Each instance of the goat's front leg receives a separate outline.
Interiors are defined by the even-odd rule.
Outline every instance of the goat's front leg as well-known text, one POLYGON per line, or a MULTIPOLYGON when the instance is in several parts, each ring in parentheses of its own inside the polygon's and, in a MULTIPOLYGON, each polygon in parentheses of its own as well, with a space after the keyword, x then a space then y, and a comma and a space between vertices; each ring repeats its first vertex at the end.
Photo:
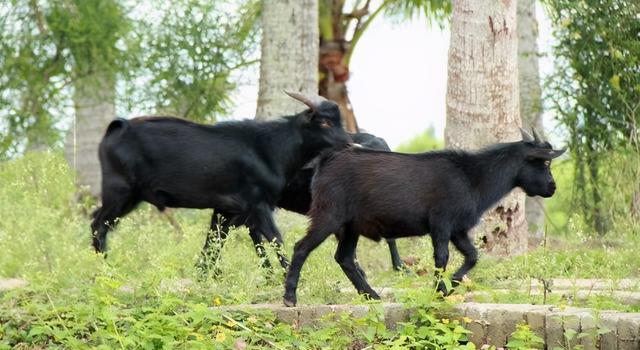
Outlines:
POLYGON ((286 276, 285 285, 285 293, 283 299, 284 304, 289 307, 295 306, 297 302, 297 297, 296 292, 301 270, 305 261, 311 252, 328 237, 331 233, 336 231, 325 225, 319 226, 315 226, 312 221, 311 226, 305 236, 295 244, 292 260, 286 276))
POLYGON ((267 270, 271 269, 271 263, 270 263, 264 247, 262 241, 262 237, 258 231, 252 228, 249 229, 249 234, 252 241, 257 254, 261 261, 261 267, 267 270))
POLYGON ((437 290, 445 295, 451 293, 447 289, 445 284, 442 280, 443 276, 442 275, 446 269, 449 257, 449 249, 448 245, 450 240, 450 230, 446 229, 439 229, 433 231, 431 235, 434 251, 434 256, 437 280, 438 282, 437 290))
POLYGON ((267 241, 276 245, 278 259, 283 269, 287 269, 289 265, 289 261, 284 254, 283 240, 281 234, 278 229, 273 218, 273 212, 269 209, 264 209, 260 211, 260 217, 255 228, 258 233, 264 237, 267 241))

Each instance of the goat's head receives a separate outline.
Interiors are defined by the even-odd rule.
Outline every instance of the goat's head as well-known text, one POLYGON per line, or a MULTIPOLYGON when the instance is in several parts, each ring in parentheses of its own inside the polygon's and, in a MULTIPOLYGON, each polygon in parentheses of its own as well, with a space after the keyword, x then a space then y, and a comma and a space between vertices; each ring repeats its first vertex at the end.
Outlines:
POLYGON ((320 96, 304 96, 302 94, 284 91, 287 95, 307 105, 309 109, 297 115, 296 118, 302 122, 303 136, 304 146, 314 153, 327 148, 343 148, 352 142, 351 138, 344 130, 341 123, 341 117, 340 110, 337 104, 320 96))
POLYGON ((550 197, 555 193, 556 185, 552 174, 550 170, 551 161, 565 152, 567 148, 559 150, 554 150, 550 143, 543 140, 541 136, 533 129, 533 136, 521 128, 523 140, 521 141, 523 148, 523 162, 517 180, 517 186, 521 187, 529 196, 535 196, 550 197))

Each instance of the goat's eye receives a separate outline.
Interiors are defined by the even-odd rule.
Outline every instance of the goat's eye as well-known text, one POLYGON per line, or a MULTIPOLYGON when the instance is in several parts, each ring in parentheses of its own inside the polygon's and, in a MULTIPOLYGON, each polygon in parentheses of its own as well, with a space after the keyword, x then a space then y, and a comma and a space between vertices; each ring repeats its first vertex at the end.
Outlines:
POLYGON ((545 162, 544 160, 544 165, 547 167, 549 167, 551 162, 550 160, 546 160, 545 162))
POLYGON ((325 128, 329 128, 333 127, 333 125, 331 121, 325 119, 320 122, 320 127, 325 128))

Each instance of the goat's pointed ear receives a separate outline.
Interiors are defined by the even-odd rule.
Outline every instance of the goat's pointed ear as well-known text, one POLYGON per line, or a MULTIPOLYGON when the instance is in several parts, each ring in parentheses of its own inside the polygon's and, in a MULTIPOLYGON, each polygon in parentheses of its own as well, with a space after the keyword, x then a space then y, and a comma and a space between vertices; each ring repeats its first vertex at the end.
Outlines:
POLYGON ((567 149, 568 148, 559 149, 561 150, 546 149, 542 149, 538 148, 530 151, 529 156, 531 157, 549 160, 556 158, 563 154, 567 149))
POLYGON ((526 130, 521 127, 520 128, 520 129, 522 137, 522 141, 527 142, 532 142, 534 141, 534 137, 529 134, 526 130))
POLYGON ((552 159, 560 156, 566 152, 567 148, 566 147, 559 150, 553 150, 552 153, 552 159))
POLYGON ((314 111, 308 112, 304 112, 303 110, 300 117, 304 124, 308 124, 315 118, 316 114, 314 111))

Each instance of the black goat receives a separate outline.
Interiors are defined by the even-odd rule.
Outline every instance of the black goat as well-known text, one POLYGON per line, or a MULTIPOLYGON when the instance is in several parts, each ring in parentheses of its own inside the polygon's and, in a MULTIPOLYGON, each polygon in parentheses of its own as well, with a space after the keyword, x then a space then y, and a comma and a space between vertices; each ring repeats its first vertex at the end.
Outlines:
MULTIPOLYGON (((262 238, 277 245, 282 245, 282 238, 273 220, 272 212, 285 185, 294 174, 323 150, 345 147, 352 141, 341 125, 339 108, 336 104, 320 97, 312 99, 290 92, 290 96, 306 104, 311 109, 277 121, 259 122, 249 120, 221 123, 212 126, 198 124, 177 118, 157 117, 145 117, 128 120, 118 119, 110 124, 99 147, 99 155, 102 173, 102 207, 95 211, 92 225, 93 245, 97 252, 105 252, 107 232, 117 223, 116 219, 127 214, 143 200, 162 210, 166 207, 201 208, 213 208, 215 213, 211 222, 211 230, 216 229, 219 214, 223 217, 221 226, 246 225, 258 253, 263 259, 263 266, 270 266, 261 244, 262 238)), ((279 260, 283 268, 289 264, 280 251, 279 260)), ((204 250, 211 242, 207 239, 204 250)))
MULTIPOLYGON (((319 157, 313 160, 297 173, 284 189, 278 202, 277 206, 281 208, 305 215, 308 213, 311 205, 311 184, 314 172, 315 165, 320 158, 319 157)), ((351 135, 353 142, 365 148, 370 149, 384 151, 391 151, 385 140, 374 135, 366 133, 356 133, 351 135)), ((390 251, 393 269, 399 271, 403 268, 403 263, 399 255, 395 239, 387 239, 388 246, 390 251)))
MULTIPOLYGON (((454 274, 452 280, 459 281, 477 262, 477 252, 468 235, 468 231, 477 224, 482 214, 515 187, 520 187, 530 196, 551 197, 557 189, 549 167, 552 159, 562 154, 565 150, 555 150, 534 131, 535 138, 523 131, 523 141, 499 144, 484 149, 476 153, 446 150, 413 155, 360 149, 351 149, 328 155, 322 160, 316 173, 312 187, 313 200, 310 212, 311 223, 306 236, 296 243, 285 285, 284 303, 288 306, 296 305, 296 290, 302 265, 310 253, 331 234, 335 234, 339 242, 335 258, 358 292, 375 299, 380 298, 358 271, 353 258, 360 234, 375 241, 383 238, 431 234, 436 268, 445 270, 449 255, 449 240, 464 256, 464 263, 454 274)), ((438 290, 447 293, 444 283, 439 283, 438 290)))

